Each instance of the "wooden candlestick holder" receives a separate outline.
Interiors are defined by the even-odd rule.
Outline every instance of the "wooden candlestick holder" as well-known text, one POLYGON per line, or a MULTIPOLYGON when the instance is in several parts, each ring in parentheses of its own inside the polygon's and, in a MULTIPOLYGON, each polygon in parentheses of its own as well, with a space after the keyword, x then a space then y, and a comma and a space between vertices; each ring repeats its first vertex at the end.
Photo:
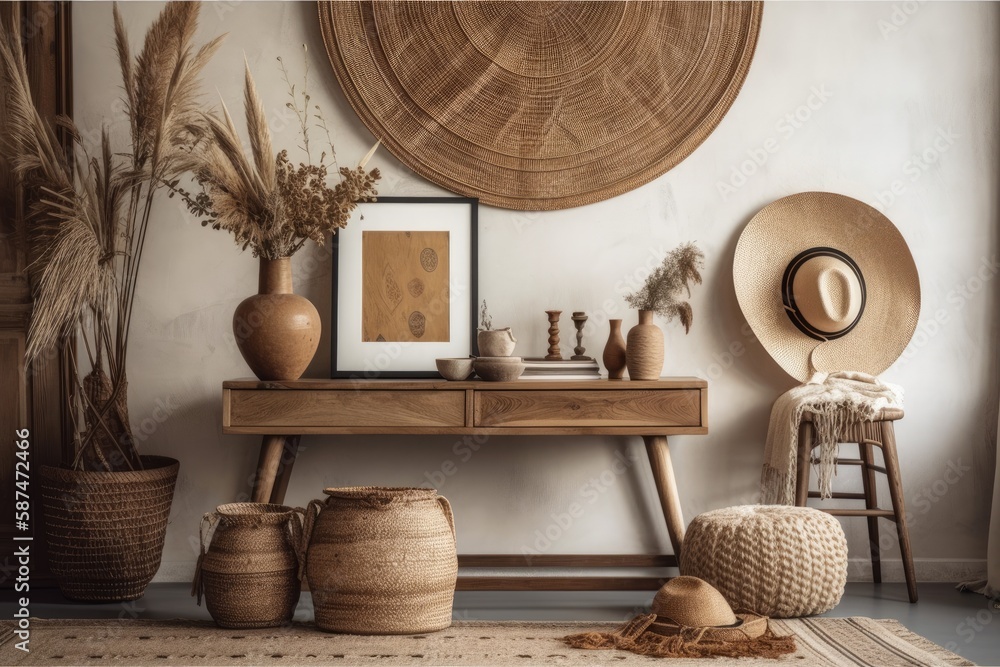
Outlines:
POLYGON ((549 334, 548 341, 549 346, 547 355, 543 358, 550 361, 558 361, 563 359, 561 353, 559 346, 560 339, 558 323, 562 310, 547 310, 549 326, 548 333, 549 334))
POLYGON ((589 361, 593 359, 585 354, 585 348, 583 345, 583 331, 588 318, 586 312, 573 312, 572 319, 576 328, 576 338, 577 344, 574 350, 574 354, 570 359, 577 361, 589 361))

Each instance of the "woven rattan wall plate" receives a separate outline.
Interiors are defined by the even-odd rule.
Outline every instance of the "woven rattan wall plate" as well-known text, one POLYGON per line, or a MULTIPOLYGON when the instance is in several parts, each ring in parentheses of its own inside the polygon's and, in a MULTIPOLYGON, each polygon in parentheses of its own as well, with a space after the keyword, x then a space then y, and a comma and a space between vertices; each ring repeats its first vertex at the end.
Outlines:
POLYGON ((526 210, 562 209, 595 202, 629 191, 662 175, 692 152, 722 120, 745 79, 756 44, 762 10, 760 2, 474 2, 368 1, 318 3, 324 41, 337 77, 351 105, 371 131, 409 168, 440 186, 498 207, 526 210))

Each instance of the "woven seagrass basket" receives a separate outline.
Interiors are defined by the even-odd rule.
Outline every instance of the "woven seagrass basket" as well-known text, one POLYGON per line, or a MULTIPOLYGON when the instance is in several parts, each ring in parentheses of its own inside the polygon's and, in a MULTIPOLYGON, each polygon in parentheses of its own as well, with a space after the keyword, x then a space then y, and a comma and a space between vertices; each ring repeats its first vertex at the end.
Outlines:
POLYGON ((160 565, 167 523, 179 467, 178 460, 157 456, 142 456, 143 470, 121 472, 81 471, 45 466, 41 468, 41 492, 49 559, 60 589, 67 598, 86 601, 122 601, 140 598, 160 565))
POLYGON ((275 504, 251 503, 233 503, 219 506, 216 511, 204 515, 201 528, 201 550, 192 591, 200 603, 203 594, 209 612, 218 625, 229 628, 259 628, 280 626, 291 621, 300 593, 301 564, 304 556, 302 540, 302 510, 275 504))
POLYGON ((306 536, 311 535, 307 555, 306 575, 312 592, 316 624, 321 630, 357 634, 411 634, 435 631, 450 627, 457 572, 457 562, 453 515, 448 501, 431 489, 358 487, 325 490, 327 501, 312 500, 306 515, 306 536))

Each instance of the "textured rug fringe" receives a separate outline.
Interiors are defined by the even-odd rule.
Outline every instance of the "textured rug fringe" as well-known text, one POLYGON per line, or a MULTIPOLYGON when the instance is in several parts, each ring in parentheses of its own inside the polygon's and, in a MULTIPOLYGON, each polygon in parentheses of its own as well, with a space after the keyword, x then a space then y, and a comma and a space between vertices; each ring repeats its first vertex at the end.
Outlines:
POLYGON ((722 657, 738 658, 742 657, 777 658, 796 651, 794 636, 776 636, 769 628, 762 637, 750 640, 725 642, 702 641, 692 641, 678 635, 672 636, 664 636, 649 632, 644 632, 635 638, 619 632, 611 633, 591 632, 567 636, 562 640, 572 648, 596 650, 617 649, 654 657, 693 658, 722 657))

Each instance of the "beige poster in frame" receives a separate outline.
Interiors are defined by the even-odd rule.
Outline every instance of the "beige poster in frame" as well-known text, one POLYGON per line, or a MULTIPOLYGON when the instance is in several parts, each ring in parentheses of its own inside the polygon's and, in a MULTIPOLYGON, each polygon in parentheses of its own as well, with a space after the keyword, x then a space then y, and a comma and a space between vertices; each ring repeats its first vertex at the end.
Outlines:
POLYGON ((477 245, 478 201, 470 198, 444 197, 379 197, 377 202, 360 203, 347 226, 335 236, 332 304, 331 375, 337 378, 393 378, 438 377, 434 360, 443 357, 466 357, 475 353, 478 253, 477 245))
POLYGON ((443 306, 450 303, 449 277, 450 235, 449 231, 421 231, 366 230, 362 232, 362 342, 445 342, 451 339, 449 309, 443 306))

